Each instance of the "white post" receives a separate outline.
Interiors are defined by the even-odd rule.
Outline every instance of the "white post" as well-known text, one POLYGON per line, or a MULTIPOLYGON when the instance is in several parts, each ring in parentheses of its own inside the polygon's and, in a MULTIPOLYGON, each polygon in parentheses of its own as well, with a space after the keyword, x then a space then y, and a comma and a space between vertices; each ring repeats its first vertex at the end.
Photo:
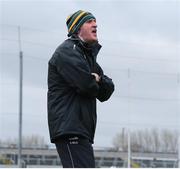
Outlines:
POLYGON ((130 132, 130 128, 128 128, 128 168, 131 168, 131 139, 130 132))
MULTIPOLYGON (((126 167, 131 168, 131 141, 130 132, 130 128, 128 125, 128 132, 127 130, 128 134, 128 158, 127 162, 128 164, 127 163, 128 166, 126 167)), ((130 97, 130 70, 128 67, 128 97, 130 97)), ((128 113, 130 117, 130 105, 128 105, 128 113)), ((130 104, 130 98, 128 98, 128 104, 130 104)))
POLYGON ((20 63, 19 67, 20 65, 19 70, 19 137, 18 141, 19 139, 18 144, 18 167, 21 168, 22 166, 22 103, 23 89, 22 91, 23 83, 23 53, 21 49, 21 33, 20 26, 18 26, 18 34, 19 50, 19 55, 20 63))
MULTIPOLYGON (((180 48, 178 45, 176 49, 176 51, 178 58, 178 73, 177 77, 178 91, 178 114, 180 114, 180 55, 179 56, 180 52, 180 48)), ((178 126, 178 168, 180 168, 180 115, 178 117, 178 123, 179 121, 178 126)), ((177 13, 176 17, 177 25, 176 25, 179 29, 180 24, 179 26, 179 20, 178 16, 179 16, 178 14, 180 14, 179 10, 180 8, 180 3, 178 0, 174 2, 176 2, 176 11, 177 13)))
MULTIPOLYGON (((179 139, 178 141, 178 168, 180 168, 180 131, 179 131, 179 137, 178 138, 179 139)), ((180 129, 179 129, 180 130, 180 129)))
MULTIPOLYGON (((178 120, 179 121, 178 128, 178 168, 180 168, 180 114, 178 120)), ((179 71, 177 77, 178 91, 178 115, 180 112, 180 75, 179 71)))

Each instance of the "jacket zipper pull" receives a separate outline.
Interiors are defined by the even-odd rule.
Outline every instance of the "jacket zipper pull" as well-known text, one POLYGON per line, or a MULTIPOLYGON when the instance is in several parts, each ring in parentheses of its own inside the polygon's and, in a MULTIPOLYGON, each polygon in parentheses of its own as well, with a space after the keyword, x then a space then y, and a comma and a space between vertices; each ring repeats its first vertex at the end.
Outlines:
POLYGON ((74 43, 73 48, 74 51, 76 47, 76 46, 74 43))

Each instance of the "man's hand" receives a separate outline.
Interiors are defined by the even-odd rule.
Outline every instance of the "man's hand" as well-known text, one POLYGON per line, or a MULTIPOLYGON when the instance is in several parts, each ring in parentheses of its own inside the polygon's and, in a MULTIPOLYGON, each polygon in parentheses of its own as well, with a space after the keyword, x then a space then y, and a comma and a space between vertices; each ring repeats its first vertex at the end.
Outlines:
POLYGON ((100 76, 96 73, 90 73, 94 76, 95 76, 96 83, 97 82, 101 81, 100 80, 100 76))

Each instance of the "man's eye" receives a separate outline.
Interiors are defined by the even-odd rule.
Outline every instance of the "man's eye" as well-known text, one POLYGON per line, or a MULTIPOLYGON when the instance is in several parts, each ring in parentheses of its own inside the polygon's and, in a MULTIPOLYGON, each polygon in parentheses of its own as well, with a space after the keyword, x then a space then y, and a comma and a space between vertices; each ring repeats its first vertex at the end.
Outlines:
POLYGON ((93 20, 89 20, 88 22, 87 20, 87 23, 91 23, 92 21, 93 20))

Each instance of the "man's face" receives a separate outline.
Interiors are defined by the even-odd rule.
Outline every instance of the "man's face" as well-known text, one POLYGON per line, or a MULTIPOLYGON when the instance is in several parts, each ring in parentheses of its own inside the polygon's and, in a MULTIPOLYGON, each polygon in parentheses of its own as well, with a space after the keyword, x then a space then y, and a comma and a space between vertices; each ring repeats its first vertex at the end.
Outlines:
POLYGON ((97 41, 98 40, 97 35, 97 26, 96 21, 97 20, 93 19, 91 20, 90 20, 84 23, 81 27, 78 33, 78 35, 82 38, 83 38, 84 41, 88 43, 92 43, 97 41))

